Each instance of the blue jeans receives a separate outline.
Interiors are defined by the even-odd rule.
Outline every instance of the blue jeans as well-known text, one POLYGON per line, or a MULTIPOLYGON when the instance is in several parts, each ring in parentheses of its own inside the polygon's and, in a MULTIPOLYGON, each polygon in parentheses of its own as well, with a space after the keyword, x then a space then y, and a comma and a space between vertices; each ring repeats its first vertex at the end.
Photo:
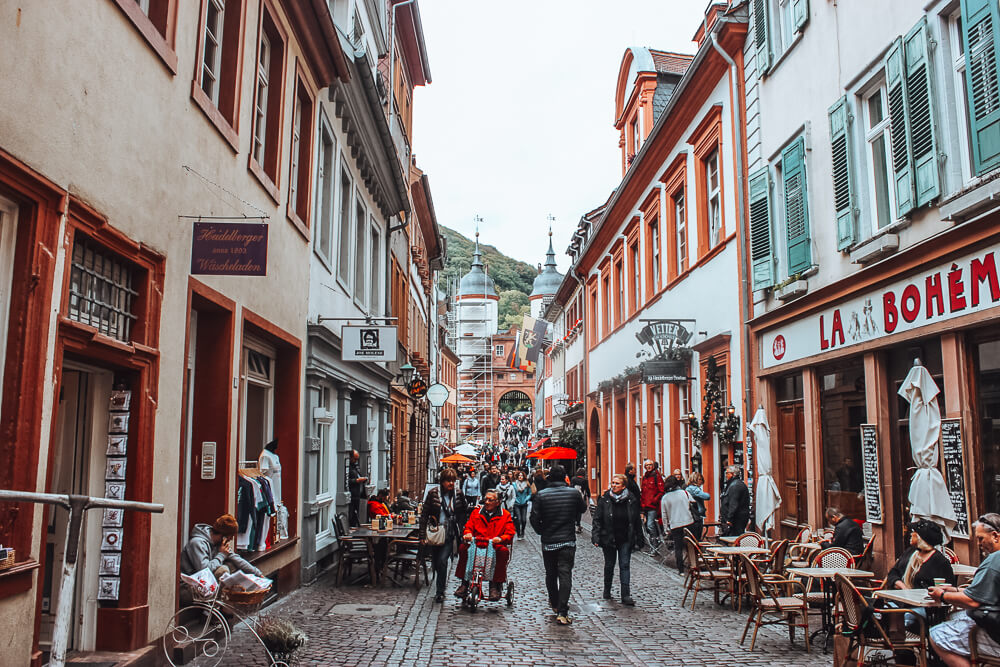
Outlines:
POLYGON ((526 502, 525 504, 515 504, 513 507, 513 518, 518 536, 523 538, 527 522, 527 510, 528 506, 526 502))
POLYGON ((659 525, 656 520, 658 513, 655 509, 652 510, 643 510, 648 531, 651 536, 660 536, 659 525))
POLYGON ((610 593, 613 581, 616 558, 618 563, 621 593, 622 598, 630 597, 630 564, 632 549, 631 543, 627 542, 619 546, 608 546, 602 547, 604 555, 604 591, 610 593))
POLYGON ((433 566, 436 577, 436 595, 444 595, 449 568, 449 562, 452 552, 454 542, 450 535, 443 546, 433 547, 433 566))

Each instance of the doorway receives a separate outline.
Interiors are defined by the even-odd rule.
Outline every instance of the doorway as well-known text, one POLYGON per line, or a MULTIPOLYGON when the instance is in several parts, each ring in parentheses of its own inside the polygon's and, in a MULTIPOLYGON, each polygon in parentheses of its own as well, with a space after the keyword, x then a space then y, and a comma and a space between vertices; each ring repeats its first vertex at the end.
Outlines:
POLYGON ((791 529, 790 533, 797 533, 800 528, 808 524, 808 489, 807 485, 803 387, 801 373, 777 379, 775 387, 778 413, 777 436, 780 447, 780 479, 783 514, 781 524, 791 529))
MULTIPOLYGON (((50 493, 68 493, 104 497, 105 447, 100 446, 107 441, 108 404, 114 376, 108 371, 66 362, 62 373, 57 418, 57 432, 52 444, 50 493)), ((82 538, 79 552, 68 648, 74 650, 94 651, 96 639, 98 569, 101 540, 101 521, 99 512, 85 513, 81 528, 82 538)), ((43 590, 39 645, 43 651, 49 651, 59 601, 61 574, 64 557, 68 512, 60 508, 49 508, 45 550, 45 565, 41 574, 43 590)))

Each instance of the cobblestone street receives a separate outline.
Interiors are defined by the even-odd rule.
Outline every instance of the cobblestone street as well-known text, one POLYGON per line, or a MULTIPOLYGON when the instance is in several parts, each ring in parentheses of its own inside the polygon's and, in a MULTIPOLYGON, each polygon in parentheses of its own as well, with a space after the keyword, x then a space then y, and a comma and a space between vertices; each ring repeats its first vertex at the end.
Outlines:
MULTIPOLYGON (((399 665, 540 666, 625 665, 830 665, 833 657, 816 650, 806 655, 798 633, 795 645, 789 643, 785 627, 762 628, 753 654, 737 643, 747 616, 714 604, 711 594, 701 594, 693 612, 679 604, 683 593, 680 576, 639 553, 632 560, 633 608, 623 607, 618 599, 602 600, 602 553, 590 544, 587 532, 579 537, 570 614, 574 623, 568 627, 558 626, 546 605, 540 543, 529 529, 527 539, 516 542, 509 574, 516 585, 515 606, 483 603, 475 614, 462 609, 451 593, 457 585, 451 576, 444 605, 433 603, 433 587, 405 588, 335 587, 329 575, 272 606, 268 611, 292 619, 310 637, 296 664, 368 666, 399 665)), ((263 664, 260 648, 249 651, 245 631, 238 633, 223 665, 263 664)))

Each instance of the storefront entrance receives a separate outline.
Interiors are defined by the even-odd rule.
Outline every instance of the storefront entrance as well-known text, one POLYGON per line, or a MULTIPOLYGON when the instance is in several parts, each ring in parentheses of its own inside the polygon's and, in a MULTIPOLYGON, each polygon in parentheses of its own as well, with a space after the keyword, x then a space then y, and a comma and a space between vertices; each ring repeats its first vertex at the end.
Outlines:
MULTIPOLYGON (((53 448, 51 482, 49 492, 104 496, 105 450, 101 445, 107 443, 108 406, 113 377, 111 372, 90 367, 73 365, 67 362, 63 369, 57 415, 58 423, 53 448)), ((98 565, 101 541, 101 512, 90 512, 85 515, 82 527, 83 537, 77 563, 77 576, 68 648, 78 650, 94 650, 96 640, 98 565)), ((51 643, 59 594, 69 512, 51 507, 47 512, 48 526, 45 546, 46 556, 41 578, 43 590, 39 648, 48 652, 51 643)))

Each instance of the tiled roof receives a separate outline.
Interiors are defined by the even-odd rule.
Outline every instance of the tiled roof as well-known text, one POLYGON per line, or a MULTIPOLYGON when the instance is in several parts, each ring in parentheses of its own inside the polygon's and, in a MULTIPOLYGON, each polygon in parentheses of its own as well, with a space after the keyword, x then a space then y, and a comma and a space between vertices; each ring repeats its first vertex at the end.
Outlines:
POLYGON ((651 55, 657 72, 683 75, 694 56, 670 52, 648 49, 651 55))

